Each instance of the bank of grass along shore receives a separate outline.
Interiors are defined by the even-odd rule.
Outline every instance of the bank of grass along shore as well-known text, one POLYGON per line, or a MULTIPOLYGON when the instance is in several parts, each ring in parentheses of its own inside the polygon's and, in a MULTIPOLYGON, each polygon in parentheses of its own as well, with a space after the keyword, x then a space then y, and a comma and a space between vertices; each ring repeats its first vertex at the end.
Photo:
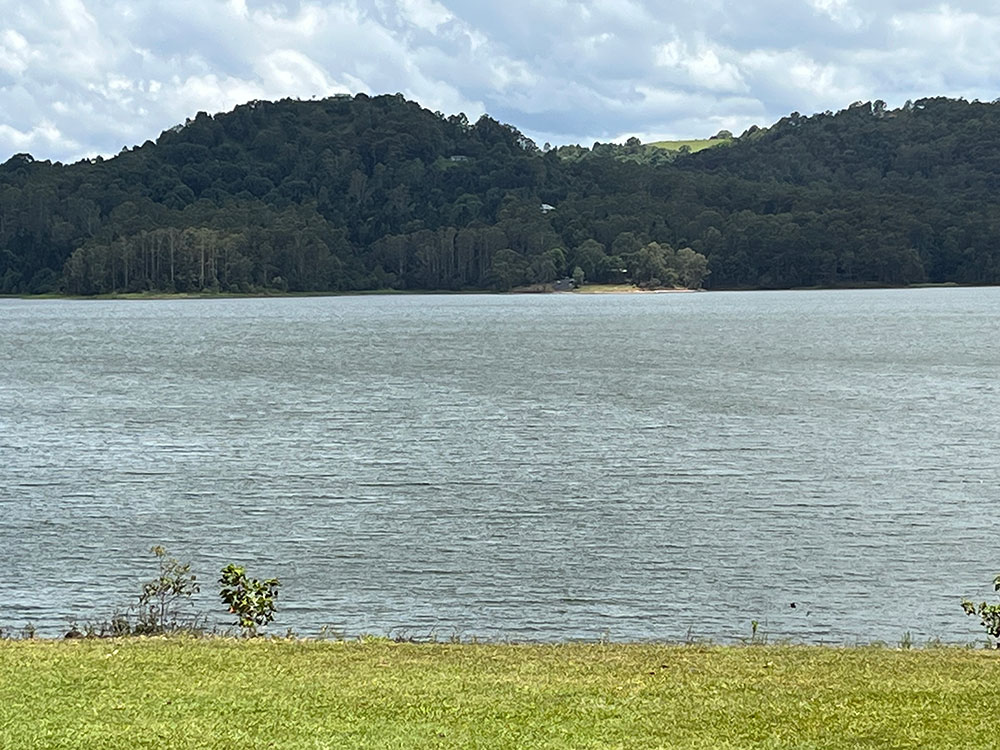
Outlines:
POLYGON ((872 647, 745 646, 412 644, 379 639, 339 642, 259 639, 138 638, 101 640, 0 642, 0 747, 9 748, 396 748, 994 748, 1000 723, 1000 656, 994 651, 951 648, 900 650, 872 647))

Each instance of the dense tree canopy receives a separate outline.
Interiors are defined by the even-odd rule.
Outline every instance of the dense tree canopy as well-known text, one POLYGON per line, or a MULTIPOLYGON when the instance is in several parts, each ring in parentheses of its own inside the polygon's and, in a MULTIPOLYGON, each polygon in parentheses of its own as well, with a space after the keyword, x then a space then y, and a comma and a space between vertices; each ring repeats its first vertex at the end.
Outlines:
POLYGON ((1000 105, 939 98, 921 100, 891 111, 881 102, 855 104, 843 111, 804 117, 795 112, 767 129, 755 129, 696 154, 673 154, 637 141, 541 150, 517 130, 485 116, 473 124, 462 115, 445 117, 396 96, 356 96, 312 101, 251 102, 219 116, 204 113, 117 157, 60 165, 17 154, 0 166, 0 293, 163 291, 325 291, 375 289, 503 289, 570 276, 592 282, 632 281, 652 286, 779 287, 930 282, 1000 283, 1000 209, 990 198, 1000 184, 1000 105))

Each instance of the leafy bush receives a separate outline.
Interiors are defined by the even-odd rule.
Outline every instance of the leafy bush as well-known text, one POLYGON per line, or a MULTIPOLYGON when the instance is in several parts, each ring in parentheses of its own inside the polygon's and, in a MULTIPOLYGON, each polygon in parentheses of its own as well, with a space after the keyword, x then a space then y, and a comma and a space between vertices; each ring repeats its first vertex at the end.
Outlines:
MULTIPOLYGON (((196 576, 190 572, 191 563, 183 563, 169 556, 165 548, 158 545, 149 550, 158 558, 158 576, 145 584, 138 598, 137 622, 134 629, 136 634, 155 634, 178 629, 184 626, 180 617, 180 608, 182 604, 189 602, 191 597, 201 590, 196 576)), ((117 614, 112 620, 111 635, 128 635, 128 619, 117 614)))
POLYGON ((280 585, 279 579, 273 578, 262 581, 247 577, 244 568, 230 563, 222 569, 219 581, 221 585, 220 598, 229 608, 230 613, 236 615, 236 625, 243 629, 245 635, 252 637, 257 635, 257 628, 265 626, 273 620, 276 599, 280 585))
MULTIPOLYGON (((963 600, 960 604, 967 615, 980 617, 981 623, 986 630, 987 634, 996 640, 1000 640, 1000 603, 994 604, 989 604, 986 602, 982 602, 977 605, 973 602, 968 600, 963 600)), ((1000 591, 1000 575, 994 579, 994 591, 1000 591)), ((1000 648, 1000 643, 997 643, 997 647, 1000 648)))

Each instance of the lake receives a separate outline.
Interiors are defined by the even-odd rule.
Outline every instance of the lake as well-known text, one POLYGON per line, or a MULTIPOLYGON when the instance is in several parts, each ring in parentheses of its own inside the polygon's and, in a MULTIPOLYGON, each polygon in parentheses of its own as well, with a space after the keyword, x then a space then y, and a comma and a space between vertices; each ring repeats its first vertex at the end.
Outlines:
POLYGON ((195 604, 217 625, 229 622, 216 597, 218 571, 228 561, 247 565, 249 574, 283 580, 274 632, 361 634, 526 641, 748 638, 752 619, 769 638, 815 643, 898 642, 907 630, 915 640, 981 641, 983 629, 960 611, 960 598, 992 599, 992 577, 1000 571, 993 506, 1000 500, 1000 336, 1000 289, 994 288, 672 294, 387 296, 129 301, 0 300, 0 625, 15 629, 31 621, 47 636, 126 607, 155 572, 154 543, 193 565, 205 588, 195 604))

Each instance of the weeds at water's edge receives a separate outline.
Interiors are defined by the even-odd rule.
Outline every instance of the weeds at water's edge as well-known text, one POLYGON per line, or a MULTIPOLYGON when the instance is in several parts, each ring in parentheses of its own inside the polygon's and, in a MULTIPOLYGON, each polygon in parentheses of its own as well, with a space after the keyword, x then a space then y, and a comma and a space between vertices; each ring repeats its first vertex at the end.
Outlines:
MULTIPOLYGON (((233 630, 208 629, 208 616, 195 615, 187 619, 180 617, 178 605, 190 603, 190 597, 200 589, 197 579, 190 571, 191 566, 168 556, 163 546, 153 546, 150 551, 158 558, 159 575, 144 585, 135 605, 113 613, 109 619, 88 622, 81 628, 76 621, 71 621, 64 639, 122 638, 140 636, 169 636, 231 638, 237 636, 233 630)), ((275 578, 262 581, 247 577, 242 567, 229 564, 222 569, 220 597, 234 617, 243 637, 258 637, 257 629, 272 622, 280 581, 275 578)), ((329 641, 344 642, 351 640, 417 644, 522 645, 509 639, 483 639, 474 635, 464 639, 460 630, 454 629, 445 642, 441 640, 435 628, 423 637, 403 628, 389 629, 383 637, 365 633, 352 638, 340 631, 325 625, 316 636, 301 637, 289 627, 284 636, 268 635, 271 640, 329 641)), ((896 644, 899 650, 947 648, 975 649, 979 644, 988 649, 1000 649, 1000 604, 976 603, 964 599, 960 604, 967 615, 979 617, 989 636, 985 643, 945 643, 937 636, 917 645, 908 629, 896 644)), ((766 621, 750 620, 750 638, 737 638, 737 645, 767 647, 770 643, 766 621)), ((0 640, 35 640, 37 636, 36 624, 29 622, 17 630, 0 626, 0 640)), ((695 638, 690 625, 683 641, 640 641, 648 645, 679 646, 714 646, 712 639, 695 638)), ((596 641, 573 639, 572 643, 610 645, 639 644, 627 641, 613 642, 609 628, 605 629, 596 641)), ((834 644, 810 644, 785 637, 774 644, 779 646, 838 645, 834 644)), ((854 648, 888 648, 884 640, 865 643, 855 642, 854 648)), ((1000 592, 1000 575, 994 579, 994 590, 1000 592)), ((524 641, 523 645, 539 645, 524 641)))
MULTIPOLYGON (((157 559, 156 576, 143 584, 134 604, 113 612, 109 618, 84 622, 82 626, 75 620, 69 621, 65 639, 178 635, 189 636, 233 636, 233 630, 219 632, 217 628, 208 629, 208 615, 189 614, 193 595, 200 591, 200 584, 189 563, 182 562, 170 556, 164 547, 156 545, 149 550, 157 559)), ((221 569, 219 597, 235 620, 232 628, 239 628, 243 637, 258 637, 258 630, 273 622, 276 601, 281 582, 276 578, 261 580, 247 576, 243 567, 230 563, 221 569)), ((0 639, 34 639, 37 634, 34 624, 30 623, 17 632, 0 627, 0 639)), ((293 631, 289 629, 286 637, 294 637, 293 631)))
MULTIPOLYGON (((897 650, 996 650, 993 641, 945 642, 939 636, 919 641, 906 631, 894 645, 883 641, 858 641, 851 643, 816 643, 788 638, 775 639, 764 632, 758 622, 758 630, 749 637, 723 641, 702 637, 694 637, 690 631, 681 639, 655 639, 639 641, 615 640, 606 631, 596 638, 559 641, 529 641, 504 638, 485 638, 475 635, 462 635, 458 629, 446 635, 433 631, 423 634, 411 630, 391 629, 382 634, 366 632, 351 634, 338 628, 325 626, 313 635, 301 635, 289 627, 285 632, 258 635, 256 641, 291 641, 305 643, 426 645, 522 647, 571 646, 595 645, 609 648, 643 646, 684 647, 695 651, 734 648, 762 649, 777 648, 807 648, 897 650)), ((65 637, 39 637, 33 624, 18 628, 0 627, 0 641, 21 641, 106 640, 117 641, 150 639, 161 640, 201 640, 246 641, 245 634, 234 628, 221 628, 202 625, 175 629, 154 634, 127 632, 115 628, 109 620, 82 624, 71 623, 65 637)))

